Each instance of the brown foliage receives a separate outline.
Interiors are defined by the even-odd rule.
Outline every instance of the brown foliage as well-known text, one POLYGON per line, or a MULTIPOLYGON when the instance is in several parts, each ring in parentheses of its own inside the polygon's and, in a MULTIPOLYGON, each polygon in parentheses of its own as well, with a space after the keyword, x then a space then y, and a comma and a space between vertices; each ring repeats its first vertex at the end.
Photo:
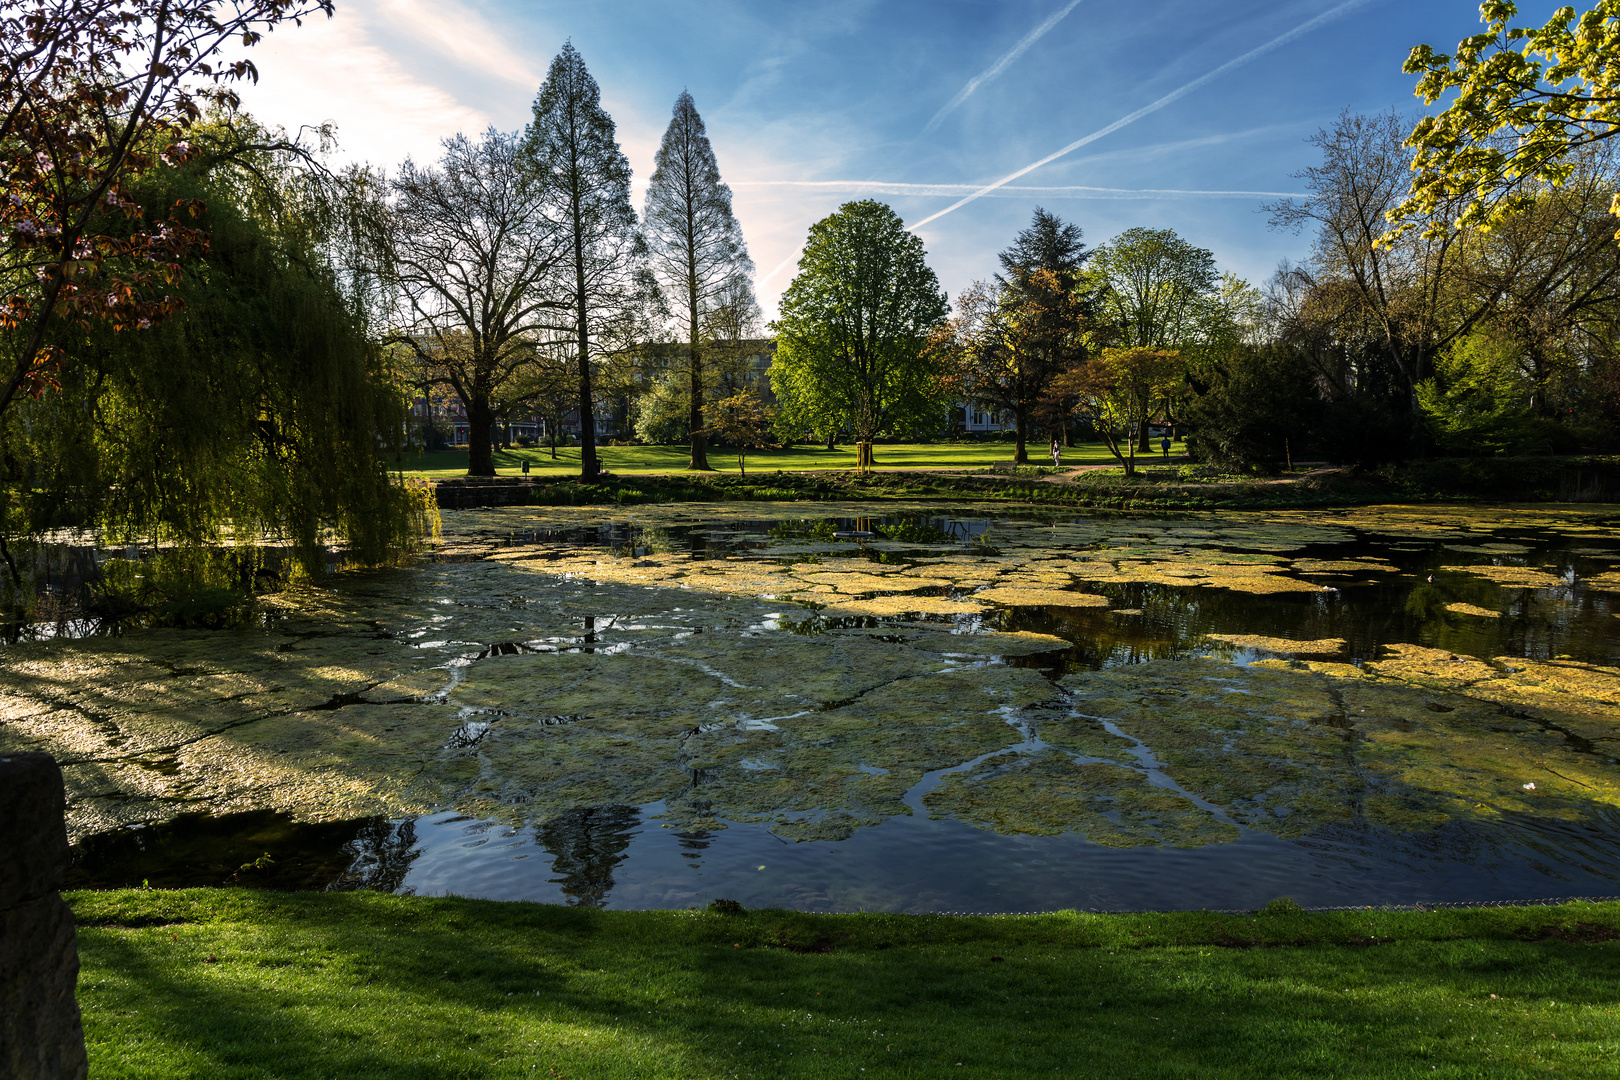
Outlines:
POLYGON ((150 169, 182 162, 192 151, 183 136, 208 106, 235 108, 234 82, 258 77, 252 61, 217 59, 228 42, 251 47, 270 26, 317 11, 331 12, 332 0, 36 0, 9 6, 0 19, 0 169, 7 197, 0 205, 0 328, 14 337, 9 372, 0 373, 0 412, 21 392, 38 396, 53 388, 68 354, 49 335, 63 317, 86 329, 97 323, 122 331, 148 328, 179 311, 182 302, 168 290, 179 279, 181 258, 207 245, 207 235, 183 222, 201 212, 196 205, 175 205, 168 217, 150 222, 128 189, 131 181, 150 169))

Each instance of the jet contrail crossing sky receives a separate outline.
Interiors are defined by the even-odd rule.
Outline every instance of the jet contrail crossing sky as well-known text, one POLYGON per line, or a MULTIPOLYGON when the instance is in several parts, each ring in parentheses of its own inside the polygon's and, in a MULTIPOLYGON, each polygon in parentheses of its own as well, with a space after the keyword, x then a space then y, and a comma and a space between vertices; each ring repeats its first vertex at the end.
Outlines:
POLYGON ((1149 104, 1071 143, 1057 151, 986 186, 908 227, 908 231, 914 231, 1079 148, 1086 145, 1165 107, 1219 77, 1319 27, 1371 2, 1371 0, 1348 0, 1283 34, 1231 60, 1149 104))
POLYGON ((1021 39, 989 67, 972 78, 932 117, 923 130, 922 134, 928 134, 934 131, 944 119, 981 86, 994 79, 1064 18, 1082 1, 1071 0, 1067 4, 1049 17, 1021 39))
MULTIPOLYGON (((1080 185, 1052 186, 1028 186, 1006 185, 990 192, 988 196, 1096 199, 1134 199, 1145 200, 1191 198, 1310 198, 1307 193, 1258 190, 1170 189, 1154 188, 1116 188, 1080 185)), ((778 187, 824 189, 877 194, 929 196, 949 196, 980 193, 983 189, 971 184, 931 184, 866 180, 836 180, 814 181, 763 180, 759 181, 732 181, 732 187, 778 187)))

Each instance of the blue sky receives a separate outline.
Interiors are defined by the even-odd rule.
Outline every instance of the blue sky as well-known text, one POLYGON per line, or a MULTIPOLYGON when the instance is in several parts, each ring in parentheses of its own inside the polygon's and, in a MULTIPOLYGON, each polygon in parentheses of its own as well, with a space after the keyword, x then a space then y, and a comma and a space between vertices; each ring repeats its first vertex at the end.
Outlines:
MULTIPOLYGON (((689 89, 704 117, 755 263, 759 296, 769 316, 794 270, 792 262, 809 226, 851 198, 880 197, 919 230, 940 280, 952 296, 997 269, 995 257, 1040 205, 1081 226, 1092 245, 1135 225, 1171 229, 1214 252, 1219 266, 1260 285, 1283 257, 1302 257, 1309 238, 1269 230, 1258 208, 1271 194, 1299 191, 1291 175, 1315 160, 1304 139, 1343 110, 1415 112, 1421 106, 1400 66, 1411 46, 1427 42, 1446 52, 1481 26, 1472 0, 934 0, 928 3, 897 0, 629 0, 613 3, 536 0, 338 0, 338 15, 278 30, 253 52, 262 80, 243 97, 260 119, 289 127, 332 120, 346 156, 382 165, 435 158, 439 138, 457 131, 521 128, 552 56, 571 38, 599 83, 642 191, 676 94, 689 89), (952 204, 1094 134, 1087 143, 954 210, 952 204)), ((1542 22, 1556 4, 1526 4, 1521 22, 1542 22)))

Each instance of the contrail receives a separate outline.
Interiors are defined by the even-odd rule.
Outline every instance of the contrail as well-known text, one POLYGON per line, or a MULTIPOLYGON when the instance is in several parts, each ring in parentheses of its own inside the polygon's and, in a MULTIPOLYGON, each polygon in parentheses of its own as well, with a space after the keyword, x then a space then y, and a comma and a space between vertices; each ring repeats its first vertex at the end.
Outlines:
POLYGON ((1372 0, 1348 0, 1318 16, 1226 63, 1149 104, 1035 162, 975 191, 949 206, 908 227, 908 231, 913 231, 1077 149, 1109 134, 1172 103, 1222 75, 1267 53, 1354 9, 1364 6, 1372 0))
POLYGON ((762 286, 773 278, 784 269, 795 262, 802 250, 804 244, 800 244, 791 255, 762 278, 758 279, 756 284, 762 286))
MULTIPOLYGON (((1052 187, 1005 185, 992 191, 964 184, 924 184, 876 181, 730 181, 731 187, 791 187, 916 196, 953 196, 968 193, 976 197, 1133 199, 1260 198, 1309 198, 1308 193, 1263 191, 1171 189, 1125 189, 1084 186, 1058 186, 1052 187)), ((790 256, 756 282, 763 285, 794 263, 802 250, 802 244, 790 256)))
POLYGON ((971 79, 935 114, 922 131, 924 135, 933 132, 949 113, 953 111, 982 85, 996 78, 1010 65, 1073 10, 1082 0, 1071 0, 1065 6, 1049 17, 1021 39, 992 65, 971 79))
POLYGON ((966 194, 982 194, 988 197, 1030 197, 1124 199, 1193 198, 1309 198, 1305 193, 1268 191, 1181 189, 1125 189, 1075 185, 1063 186, 1032 186, 1004 185, 988 193, 977 185, 959 184, 926 184, 880 181, 831 180, 827 181, 732 181, 732 187, 796 187, 911 196, 954 196, 966 194))

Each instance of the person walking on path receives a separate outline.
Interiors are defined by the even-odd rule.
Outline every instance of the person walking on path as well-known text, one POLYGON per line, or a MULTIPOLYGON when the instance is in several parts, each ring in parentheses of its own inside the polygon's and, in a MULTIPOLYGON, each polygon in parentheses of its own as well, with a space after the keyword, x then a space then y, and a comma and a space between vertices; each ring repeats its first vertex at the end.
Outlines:
POLYGON ((1054 437, 1051 441, 1050 446, 1050 452, 1052 459, 1054 468, 1060 468, 1060 462, 1061 446, 1058 439, 1054 437))
POLYGON ((1172 445, 1172 439, 1166 435, 1161 441, 1161 446, 1164 458, 1168 460, 1169 455, 1172 445))

